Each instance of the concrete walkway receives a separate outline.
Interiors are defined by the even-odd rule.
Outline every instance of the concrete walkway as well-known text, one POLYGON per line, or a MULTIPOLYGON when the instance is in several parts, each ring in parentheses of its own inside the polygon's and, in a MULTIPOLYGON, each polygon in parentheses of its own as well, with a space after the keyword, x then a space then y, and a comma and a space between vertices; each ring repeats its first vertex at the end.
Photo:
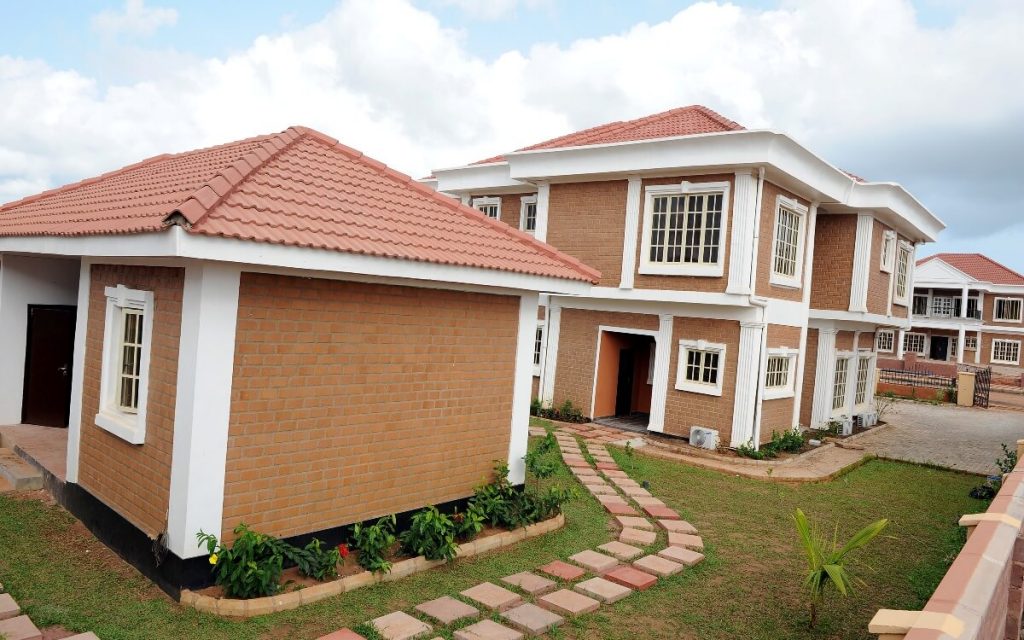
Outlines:
POLYGON ((888 428, 875 432, 869 432, 856 440, 857 444, 877 456, 930 464, 985 475, 999 472, 994 461, 1002 455, 1001 444, 1005 443, 1013 451, 1017 440, 1024 438, 1024 413, 996 408, 969 408, 898 400, 882 418, 889 423, 888 428))

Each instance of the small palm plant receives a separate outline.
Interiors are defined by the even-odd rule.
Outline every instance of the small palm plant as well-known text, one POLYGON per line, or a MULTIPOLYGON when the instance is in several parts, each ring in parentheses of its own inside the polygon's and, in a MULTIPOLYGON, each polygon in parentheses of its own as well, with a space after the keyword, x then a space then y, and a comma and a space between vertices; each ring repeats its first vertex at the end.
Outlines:
POLYGON ((888 519, 881 519, 863 528, 841 547, 838 543, 838 524, 830 542, 818 531, 817 527, 812 528, 803 510, 797 509, 793 516, 808 562, 808 568, 804 583, 809 588, 811 597, 810 608, 810 628, 815 627, 819 608, 827 588, 830 584, 844 596, 853 590, 853 578, 847 570, 844 564, 851 552, 864 546, 877 536, 888 524, 888 519))

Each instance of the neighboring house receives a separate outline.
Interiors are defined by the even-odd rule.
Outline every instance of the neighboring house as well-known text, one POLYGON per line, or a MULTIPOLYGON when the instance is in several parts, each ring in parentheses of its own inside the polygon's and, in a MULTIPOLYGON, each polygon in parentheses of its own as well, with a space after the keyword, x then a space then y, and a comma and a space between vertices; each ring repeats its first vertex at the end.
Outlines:
POLYGON ((1011 373, 1021 374, 1021 344, 1024 337, 1024 276, 981 254, 971 253, 940 253, 918 261, 914 276, 914 288, 912 306, 912 328, 887 335, 879 334, 879 351, 892 353, 901 360, 908 351, 926 360, 986 365, 1011 373))
POLYGON ((695 425, 717 430, 725 446, 765 442, 773 432, 799 425, 821 426, 834 417, 872 413, 877 329, 907 327, 916 244, 934 240, 944 225, 899 184, 868 182, 837 169, 783 133, 747 129, 702 106, 690 106, 634 120, 595 127, 472 164, 437 171, 424 182, 601 270, 601 280, 584 295, 542 297, 535 354, 535 395, 548 404, 574 403, 585 415, 598 419, 615 416, 649 431, 687 437, 695 425))
POLYGON ((509 461, 512 482, 523 482, 538 293, 584 294, 600 274, 530 236, 487 218, 316 131, 293 127, 282 133, 149 160, 0 207, 0 370, 0 423, 27 422, 69 427, 65 503, 99 534, 170 591, 209 579, 209 567, 195 536, 200 529, 228 539, 239 522, 280 537, 308 536, 374 517, 465 498, 490 473, 495 458, 509 461), (163 544, 169 556, 153 555, 163 544))

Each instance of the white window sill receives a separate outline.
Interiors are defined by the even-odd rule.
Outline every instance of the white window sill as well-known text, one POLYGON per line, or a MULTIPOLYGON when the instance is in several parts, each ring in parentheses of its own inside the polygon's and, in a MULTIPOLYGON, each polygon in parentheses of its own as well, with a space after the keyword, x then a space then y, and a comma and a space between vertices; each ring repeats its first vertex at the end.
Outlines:
POLYGON ((711 385, 689 382, 683 382, 676 385, 676 389, 680 391, 695 393, 705 395, 716 396, 720 397, 722 394, 722 388, 717 385, 711 385))
POLYGON ((533 371, 532 373, 533 377, 539 377, 540 375, 540 366, 538 365, 533 365, 533 371))
POLYGON ((906 300, 902 300, 893 298, 893 304, 898 306, 907 307, 908 307, 908 301, 906 300))
POLYGON ((794 390, 791 388, 782 388, 774 389, 765 387, 763 400, 772 400, 790 398, 794 397, 794 390))
POLYGON ((893 353, 893 349, 876 349, 876 352, 881 353, 893 353))
POLYGON ((772 285, 793 289, 801 289, 801 281, 794 279, 781 276, 772 273, 768 282, 772 285))
POLYGON ((1003 361, 992 359, 990 364, 1010 365, 1015 366, 1019 366, 1019 361, 1003 361))
POLYGON ((724 274, 724 266, 720 264, 714 265, 679 265, 649 264, 640 264, 637 272, 643 275, 660 275, 683 276, 712 277, 722 277, 724 274))
POLYGON ((137 416, 129 416, 125 414, 116 414, 108 410, 102 410, 95 417, 95 424, 99 427, 124 440, 132 444, 144 444, 145 440, 145 432, 144 428, 139 428, 137 416))
POLYGON ((992 322, 995 322, 1009 324, 1020 324, 1023 322, 1019 319, 1003 319, 993 318, 992 322))

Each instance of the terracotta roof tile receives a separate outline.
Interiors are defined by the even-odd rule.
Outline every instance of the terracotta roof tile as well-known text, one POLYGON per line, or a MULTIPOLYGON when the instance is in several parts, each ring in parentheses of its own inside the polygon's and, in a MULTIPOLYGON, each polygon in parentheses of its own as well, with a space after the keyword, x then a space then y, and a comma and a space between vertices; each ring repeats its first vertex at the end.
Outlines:
MULTIPOLYGON (((618 121, 575 132, 516 150, 518 151, 538 150, 612 143, 743 130, 743 126, 701 105, 691 105, 628 121, 618 121)), ((503 154, 473 163, 484 164, 505 161, 503 154)))
POLYGON ((1024 285, 1024 276, 982 254, 976 253, 940 253, 918 260, 917 265, 922 265, 934 259, 938 259, 978 280, 995 284, 1018 285, 1024 285))
POLYGON ((281 133, 175 155, 161 155, 101 176, 39 194, 0 207, 0 236, 57 236, 155 232, 177 223, 191 233, 427 262, 475 267, 594 282, 600 273, 526 234, 485 216, 314 130, 295 126, 281 133))

